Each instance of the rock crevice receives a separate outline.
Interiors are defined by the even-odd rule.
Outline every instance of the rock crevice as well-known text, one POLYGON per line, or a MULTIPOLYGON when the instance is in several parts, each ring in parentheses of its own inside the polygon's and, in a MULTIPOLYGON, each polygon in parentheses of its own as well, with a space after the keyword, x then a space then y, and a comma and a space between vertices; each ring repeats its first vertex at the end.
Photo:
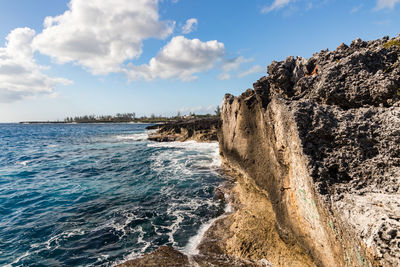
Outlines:
POLYGON ((368 42, 356 40, 349 46, 343 44, 334 51, 321 51, 309 59, 290 57, 281 62, 273 62, 268 68, 268 76, 261 79, 239 97, 226 95, 223 102, 222 115, 223 122, 220 137, 220 150, 226 164, 234 166, 255 182, 257 187, 267 192, 276 218, 276 227, 283 239, 294 240, 311 255, 316 264, 322 266, 368 266, 383 265, 400 266, 400 178, 400 47, 389 44, 399 40, 386 38, 368 42))

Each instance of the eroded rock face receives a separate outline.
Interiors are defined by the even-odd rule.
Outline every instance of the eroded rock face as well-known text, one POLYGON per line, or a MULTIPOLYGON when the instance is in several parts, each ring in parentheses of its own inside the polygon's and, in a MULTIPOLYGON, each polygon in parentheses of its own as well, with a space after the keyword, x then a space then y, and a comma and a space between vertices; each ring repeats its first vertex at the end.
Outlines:
POLYGON ((191 140, 202 142, 218 141, 217 133, 221 126, 221 120, 218 118, 205 118, 203 119, 195 119, 172 122, 165 124, 148 127, 148 129, 157 129, 156 133, 149 135, 149 140, 153 141, 164 142, 179 141, 181 142, 191 140))
POLYGON ((255 87, 259 87, 261 82, 268 90, 270 96, 276 96, 290 100, 309 99, 315 102, 338 106, 344 109, 357 108, 367 105, 378 106, 382 105, 386 107, 391 106, 398 101, 397 94, 400 87, 400 65, 398 57, 400 48, 396 44, 386 49, 387 37, 380 40, 366 42, 359 39, 354 41, 350 47, 343 44, 334 51, 322 51, 309 59, 289 57, 284 62, 273 62, 268 68, 268 77, 259 81, 255 87))
POLYGON ((267 191, 276 215, 277 227, 283 239, 296 240, 313 258, 319 266, 370 266, 378 264, 392 266, 400 266, 400 87, 400 47, 388 44, 389 38, 379 40, 367 42, 356 40, 349 47, 343 44, 334 51, 321 51, 309 59, 289 57, 285 61, 272 63, 268 68, 268 75, 254 84, 254 90, 248 90, 239 97, 225 96, 222 112, 223 123, 220 144, 221 152, 227 164, 254 180, 259 188, 267 191))
POLYGON ((241 173, 231 172, 226 173, 231 177, 235 177, 235 183, 225 188, 228 197, 227 200, 231 207, 230 211, 214 222, 204 235, 201 242, 197 248, 201 254, 207 254, 229 255, 243 259, 257 261, 270 262, 272 266, 299 267, 316 267, 306 250, 305 252, 294 240, 283 240, 275 226, 276 222, 275 216, 267 193, 256 186, 253 180, 246 177, 241 173))

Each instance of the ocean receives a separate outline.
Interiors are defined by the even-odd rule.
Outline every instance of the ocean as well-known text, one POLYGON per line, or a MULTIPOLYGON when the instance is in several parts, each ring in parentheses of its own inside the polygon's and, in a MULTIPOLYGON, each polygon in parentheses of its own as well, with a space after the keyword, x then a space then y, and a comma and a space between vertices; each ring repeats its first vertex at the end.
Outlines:
POLYGON ((214 189, 220 185, 223 179, 219 171, 220 163, 217 143, 176 142, 168 143, 158 143, 147 141, 146 124, 42 124, 33 125, 13 124, 0 124, 0 266, 111 266, 152 251, 163 245, 171 245, 183 251, 193 250, 199 238, 199 234, 209 222, 224 213, 225 204, 214 197, 214 189))

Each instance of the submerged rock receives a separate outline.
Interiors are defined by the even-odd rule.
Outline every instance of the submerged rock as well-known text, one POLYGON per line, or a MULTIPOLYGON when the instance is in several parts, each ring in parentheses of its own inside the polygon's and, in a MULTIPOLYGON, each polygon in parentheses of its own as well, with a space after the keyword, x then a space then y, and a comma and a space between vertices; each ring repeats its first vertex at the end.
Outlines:
POLYGON ((268 75, 254 84, 254 90, 248 90, 239 97, 225 95, 222 111, 222 131, 220 137, 220 148, 225 164, 253 180, 258 188, 266 191, 276 217, 276 226, 283 240, 295 240, 313 259, 318 266, 372 266, 377 265, 400 266, 400 60, 399 37, 391 40, 386 37, 380 40, 366 42, 358 39, 349 46, 343 44, 334 51, 321 51, 309 59, 290 57, 281 62, 273 62, 268 68, 268 75))

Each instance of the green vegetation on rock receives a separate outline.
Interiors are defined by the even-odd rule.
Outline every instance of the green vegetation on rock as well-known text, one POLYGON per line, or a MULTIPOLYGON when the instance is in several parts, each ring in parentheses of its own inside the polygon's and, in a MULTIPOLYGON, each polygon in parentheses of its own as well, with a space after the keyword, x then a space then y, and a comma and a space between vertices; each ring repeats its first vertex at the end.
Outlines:
POLYGON ((388 42, 384 44, 384 47, 387 49, 391 47, 396 46, 399 48, 400 48, 400 41, 398 40, 392 40, 388 41, 388 42))

